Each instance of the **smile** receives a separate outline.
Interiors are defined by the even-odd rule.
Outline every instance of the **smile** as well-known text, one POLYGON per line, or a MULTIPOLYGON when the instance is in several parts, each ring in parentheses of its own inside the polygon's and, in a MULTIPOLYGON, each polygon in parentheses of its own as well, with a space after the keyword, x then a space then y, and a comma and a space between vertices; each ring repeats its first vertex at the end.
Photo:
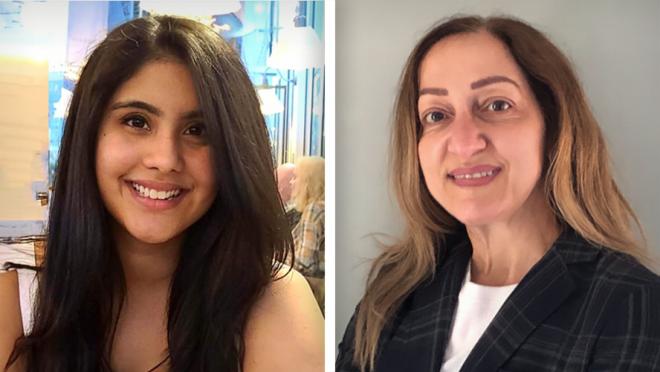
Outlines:
POLYGON ((495 170, 489 170, 491 171, 483 172, 479 172, 470 174, 466 174, 456 175, 452 177, 455 179, 475 179, 490 176, 492 176, 495 170))
POLYGON ((126 180, 125 184, 131 192, 130 193, 135 201, 144 208, 149 211, 156 212, 162 212, 176 207, 190 190, 173 184, 158 183, 149 181, 132 181, 126 180))
POLYGON ((136 183, 132 181, 131 185, 134 190, 138 192, 139 196, 155 200, 169 200, 177 197, 181 193, 182 189, 174 189, 166 191, 152 189, 136 183))
POLYGON ((455 185, 463 187, 468 187, 483 186, 488 184, 496 178, 496 177, 501 171, 501 167, 485 166, 480 166, 469 169, 457 169, 447 174, 447 176, 455 185))

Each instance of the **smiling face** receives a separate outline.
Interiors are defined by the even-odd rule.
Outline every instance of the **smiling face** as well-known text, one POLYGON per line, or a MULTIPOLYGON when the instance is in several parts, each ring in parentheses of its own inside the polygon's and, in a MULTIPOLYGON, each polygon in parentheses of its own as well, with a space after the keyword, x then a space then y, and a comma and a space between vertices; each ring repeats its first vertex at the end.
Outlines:
POLYGON ((419 91, 418 110, 423 131, 418 144, 418 155, 426 184, 432 195, 450 214, 467 226, 481 226, 510 219, 523 209, 540 204, 529 201, 543 196, 539 181, 542 172, 544 123, 541 111, 523 74, 504 44, 486 32, 453 35, 436 43, 423 59, 419 69, 419 91))
POLYGON ((99 132, 96 156, 96 176, 103 202, 119 227, 120 234, 127 234, 128 238, 151 244, 165 243, 179 237, 208 210, 215 198, 216 192, 210 146, 207 140, 197 98, 190 73, 183 64, 165 61, 155 61, 145 65, 130 79, 120 86, 108 104, 99 132))

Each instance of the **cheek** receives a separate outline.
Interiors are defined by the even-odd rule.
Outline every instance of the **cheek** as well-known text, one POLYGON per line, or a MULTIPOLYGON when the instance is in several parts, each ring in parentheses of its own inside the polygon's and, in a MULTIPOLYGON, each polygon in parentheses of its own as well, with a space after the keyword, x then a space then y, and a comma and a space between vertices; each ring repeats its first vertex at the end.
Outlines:
POLYGON ((523 181, 527 184, 535 184, 540 179, 543 163, 543 135, 538 125, 530 125, 527 128, 509 132, 505 136, 501 136, 498 141, 494 143, 498 151, 507 161, 511 162, 511 170, 515 179, 523 181))
POLYGON ((422 137, 419 142, 417 148, 419 161, 427 186, 431 190, 433 190, 435 184, 440 181, 441 176, 443 173, 441 169, 445 155, 445 141, 437 135, 430 134, 422 137))
POLYGON ((135 162, 138 157, 136 146, 132 146, 115 134, 111 133, 102 133, 97 143, 96 160, 96 172, 99 183, 115 178, 128 171, 135 162))
POLYGON ((200 150, 191 151, 186 157, 186 167, 194 179, 197 186, 202 188, 209 194, 215 195, 217 187, 215 178, 216 172, 214 168, 212 156, 210 149, 198 149, 200 150))

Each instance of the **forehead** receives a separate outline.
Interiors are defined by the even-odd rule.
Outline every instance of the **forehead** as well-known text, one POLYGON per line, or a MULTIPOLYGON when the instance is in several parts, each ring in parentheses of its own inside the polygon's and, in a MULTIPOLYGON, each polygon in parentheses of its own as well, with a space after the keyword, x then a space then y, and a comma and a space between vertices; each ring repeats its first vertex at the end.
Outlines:
POLYGON ((136 74, 120 86, 114 94, 112 101, 140 100, 156 106, 165 111, 190 111, 198 108, 198 101, 191 74, 187 67, 181 63, 165 60, 156 60, 148 63, 138 70, 136 74))
POLYGON ((294 173, 295 167, 292 165, 280 165, 277 169, 277 171, 278 177, 282 178, 286 178, 291 177, 294 173))
POLYGON ((497 75, 504 75, 523 83, 525 83, 522 72, 505 45, 499 39, 484 31, 453 35, 445 38, 434 44, 423 58, 419 68, 419 79, 420 87, 433 86, 439 85, 446 88, 453 86, 461 86, 468 85, 472 82, 485 77, 497 75))

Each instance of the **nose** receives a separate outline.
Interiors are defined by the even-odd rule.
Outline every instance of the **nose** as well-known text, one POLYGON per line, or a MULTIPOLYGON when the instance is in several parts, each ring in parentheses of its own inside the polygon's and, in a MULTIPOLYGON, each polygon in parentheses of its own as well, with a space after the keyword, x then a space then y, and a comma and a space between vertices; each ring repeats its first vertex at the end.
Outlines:
POLYGON ((183 167, 183 158, 180 144, 176 134, 166 133, 157 133, 152 136, 148 142, 143 144, 145 146, 143 154, 143 164, 150 169, 156 169, 163 173, 176 172, 180 172, 183 167))
POLYGON ((482 151, 487 147, 488 143, 487 137, 483 131, 478 125, 473 118, 469 116, 466 116, 461 119, 455 121, 451 127, 447 150, 461 158, 466 160, 482 151))

